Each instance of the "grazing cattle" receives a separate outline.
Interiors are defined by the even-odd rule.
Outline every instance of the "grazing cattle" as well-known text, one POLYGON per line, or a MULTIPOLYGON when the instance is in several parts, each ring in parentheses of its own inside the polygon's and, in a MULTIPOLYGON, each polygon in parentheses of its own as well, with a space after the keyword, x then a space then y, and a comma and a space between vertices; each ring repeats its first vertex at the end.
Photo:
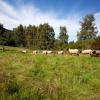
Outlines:
POLYGON ((82 54, 91 54, 92 52, 92 50, 90 49, 86 49, 88 50, 82 50, 82 54))
POLYGON ((58 51, 58 54, 64 54, 64 52, 62 51, 58 51))
POLYGON ((33 54, 37 54, 37 50, 35 50, 31 53, 33 54))
POLYGON ((27 51, 26 50, 22 50, 22 53, 26 53, 27 51))
POLYGON ((79 55, 79 50, 77 49, 70 49, 69 47, 69 52, 70 54, 74 54, 79 55))

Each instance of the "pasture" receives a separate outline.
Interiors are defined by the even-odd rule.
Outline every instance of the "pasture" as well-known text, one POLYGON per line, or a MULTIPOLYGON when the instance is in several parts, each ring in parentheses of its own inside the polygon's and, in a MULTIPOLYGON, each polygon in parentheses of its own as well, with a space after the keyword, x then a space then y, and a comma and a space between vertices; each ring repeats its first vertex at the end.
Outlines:
POLYGON ((7 51, 4 52, 0 51, 0 100, 100 100, 100 58, 92 57, 88 55, 82 55, 78 56, 70 55, 62 55, 52 54, 48 55, 40 54, 33 55, 30 53, 26 53, 7 51))

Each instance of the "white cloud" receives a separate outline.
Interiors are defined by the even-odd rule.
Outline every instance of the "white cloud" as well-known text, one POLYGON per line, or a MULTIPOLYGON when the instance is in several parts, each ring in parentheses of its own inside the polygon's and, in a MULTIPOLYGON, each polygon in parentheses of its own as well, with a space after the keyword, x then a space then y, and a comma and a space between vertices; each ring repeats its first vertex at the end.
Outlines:
MULTIPOLYGON (((38 25, 41 23, 45 23, 48 22, 52 27, 53 25, 54 31, 55 29, 56 36, 56 38, 59 33, 59 26, 62 25, 67 27, 69 36, 69 41, 76 40, 76 36, 77 32, 79 29, 79 20, 81 20, 81 16, 76 14, 70 15, 66 16, 68 17, 63 18, 59 18, 59 12, 47 11, 49 12, 43 12, 39 9, 34 6, 30 5, 21 5, 21 7, 17 9, 13 6, 2 0, 1 2, 0 0, 0 22, 4 24, 5 27, 11 29, 19 25, 20 24, 27 25, 31 24, 38 25)), ((95 17, 96 15, 98 25, 100 26, 100 24, 98 20, 100 20, 100 15, 96 14, 95 17)))
POLYGON ((100 36, 100 12, 98 13, 97 13, 94 15, 96 20, 95 23, 96 21, 97 30, 98 28, 98 33, 100 36))
POLYGON ((16 12, 14 7, 10 5, 6 2, 3 0, 1 0, 0 3, 0 11, 4 11, 2 12, 5 13, 11 16, 11 17, 18 18, 19 16, 17 12, 17 10, 16 12))

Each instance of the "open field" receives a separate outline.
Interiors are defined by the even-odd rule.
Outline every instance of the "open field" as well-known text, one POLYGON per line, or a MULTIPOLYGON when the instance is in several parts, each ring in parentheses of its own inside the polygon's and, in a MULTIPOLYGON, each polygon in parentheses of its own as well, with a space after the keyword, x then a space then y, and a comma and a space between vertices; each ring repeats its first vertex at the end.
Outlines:
POLYGON ((31 53, 27 53, 25 54, 20 52, 16 52, 8 51, 4 52, 0 51, 0 100, 100 100, 100 58, 92 57, 91 57, 87 55, 74 56, 66 55, 52 55, 54 54, 49 55, 45 55, 41 54, 33 55, 31 53))

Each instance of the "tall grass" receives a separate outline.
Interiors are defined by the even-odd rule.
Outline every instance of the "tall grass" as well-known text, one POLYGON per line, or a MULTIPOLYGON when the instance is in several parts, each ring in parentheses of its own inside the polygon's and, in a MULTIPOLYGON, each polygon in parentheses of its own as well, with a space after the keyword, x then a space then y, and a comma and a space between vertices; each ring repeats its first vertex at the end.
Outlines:
POLYGON ((59 55, 45 55, 41 54, 33 55, 29 53, 23 54, 24 53, 11 52, 9 51, 3 52, 1 50, 0 55, 0 100, 85 100, 89 99, 91 100, 95 97, 99 98, 100 92, 100 58, 98 58, 87 56, 79 56, 59 55))

